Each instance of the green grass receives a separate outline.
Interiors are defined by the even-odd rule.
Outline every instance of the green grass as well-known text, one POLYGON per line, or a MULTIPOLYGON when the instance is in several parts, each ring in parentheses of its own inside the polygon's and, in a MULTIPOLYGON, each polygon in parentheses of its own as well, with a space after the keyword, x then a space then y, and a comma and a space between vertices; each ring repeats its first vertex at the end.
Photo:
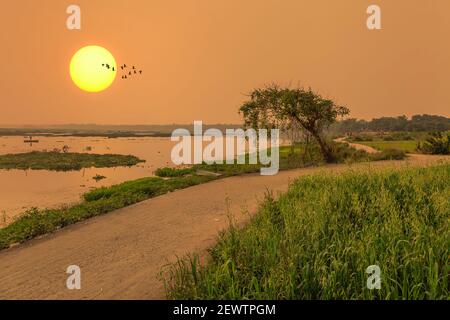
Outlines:
POLYGON ((386 149, 378 153, 373 153, 369 155, 370 160, 374 161, 389 160, 400 160, 405 159, 406 155, 406 152, 402 150, 396 149, 386 149))
POLYGON ((161 177, 178 177, 187 175, 195 173, 195 170, 192 168, 186 168, 180 169, 168 167, 163 167, 165 168, 159 168, 155 171, 155 175, 161 177))
POLYGON ((450 299, 450 164, 435 167, 380 171, 358 171, 335 175, 319 174, 302 178, 294 182, 286 193, 276 200, 269 196, 256 215, 246 227, 239 229, 234 225, 220 236, 218 243, 212 249, 209 263, 200 264, 195 256, 179 260, 169 271, 166 283, 168 297, 179 299, 450 299), (369 290, 366 286, 368 276, 365 272, 369 265, 378 265, 381 269, 381 290, 369 290))
MULTIPOLYGON (((282 146, 279 150, 279 161, 280 170, 285 170, 325 164, 325 162, 318 146, 314 144, 310 145, 306 153, 305 144, 297 144, 294 146, 282 146)), ((353 149, 344 143, 332 143, 332 148, 335 158, 335 163, 346 163, 372 161, 387 160, 400 160, 405 158, 405 154, 402 150, 387 149, 378 154, 369 154, 365 151, 353 149)), ((261 164, 248 164, 248 155, 246 155, 246 164, 203 164, 193 166, 194 170, 206 170, 222 174, 225 176, 259 172, 262 166, 261 164)))
MULTIPOLYGON (((220 164, 216 163, 210 164, 205 163, 193 165, 192 168, 177 169, 168 167, 160 168, 155 171, 155 175, 162 177, 168 177, 183 176, 193 174, 198 170, 203 170, 221 174, 224 177, 250 173, 258 173, 263 166, 259 163, 253 164, 249 164, 249 155, 245 154, 245 164, 239 164, 235 161, 231 164, 225 164, 227 163, 220 164)), ((324 162, 317 147, 311 146, 311 156, 306 157, 303 155, 304 151, 304 146, 299 144, 293 147, 282 146, 279 151, 280 157, 280 170, 283 170, 308 166, 313 164, 318 165, 324 162)))
POLYGON ((0 249, 4 249, 15 243, 20 243, 44 234, 49 233, 66 226, 96 216, 101 215, 126 206, 169 192, 210 181, 211 177, 190 176, 192 177, 179 177, 168 179, 164 179, 157 177, 149 177, 127 182, 109 187, 98 188, 83 195, 84 201, 79 204, 65 208, 38 210, 37 209, 29 210, 11 224, 4 228, 0 229, 0 249))
POLYGON ((46 152, 34 151, 34 152, 13 154, 0 155, 0 169, 22 169, 62 171, 79 170, 83 168, 94 167, 100 168, 107 167, 132 166, 145 161, 131 155, 105 154, 71 153, 46 152))
POLYGON ((417 147, 417 141, 412 140, 396 141, 385 141, 379 140, 377 141, 367 141, 357 142, 357 143, 372 147, 378 150, 383 151, 387 150, 388 149, 396 149, 401 150, 408 153, 417 153, 416 149, 417 147))

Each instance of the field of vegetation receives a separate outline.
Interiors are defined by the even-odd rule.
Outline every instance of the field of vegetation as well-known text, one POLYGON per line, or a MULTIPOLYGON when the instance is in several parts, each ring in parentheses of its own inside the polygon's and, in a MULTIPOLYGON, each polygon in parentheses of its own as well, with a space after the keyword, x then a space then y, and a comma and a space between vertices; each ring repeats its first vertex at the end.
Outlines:
POLYGON ((417 153, 417 141, 411 140, 389 141, 379 140, 375 140, 377 141, 368 141, 358 142, 358 143, 369 146, 378 150, 383 151, 390 149, 394 149, 401 150, 407 153, 417 153))
POLYGON ((34 152, 0 155, 0 169, 20 169, 25 170, 29 169, 36 170, 43 170, 64 171, 79 170, 83 168, 93 167, 102 168, 107 167, 132 166, 145 161, 131 155, 106 154, 72 153, 32 151, 34 152))
POLYGON ((450 164, 431 167, 376 171, 357 171, 336 175, 321 174, 300 178, 290 186, 289 191, 276 200, 269 195, 249 224, 241 230, 232 224, 229 230, 222 234, 218 242, 210 251, 211 256, 209 262, 200 264, 196 256, 181 259, 169 269, 166 285, 168 297, 176 299, 448 299, 450 295, 450 201, 450 164), (369 276, 366 272, 367 266, 376 265, 381 269, 381 289, 369 290, 366 285, 369 276))
POLYGON ((375 132, 369 133, 365 133, 351 134, 346 140, 350 142, 353 142, 369 146, 381 151, 385 151, 391 149, 401 150, 407 153, 443 154, 450 154, 450 132, 442 132, 437 131, 433 132, 401 132, 379 133, 375 132))

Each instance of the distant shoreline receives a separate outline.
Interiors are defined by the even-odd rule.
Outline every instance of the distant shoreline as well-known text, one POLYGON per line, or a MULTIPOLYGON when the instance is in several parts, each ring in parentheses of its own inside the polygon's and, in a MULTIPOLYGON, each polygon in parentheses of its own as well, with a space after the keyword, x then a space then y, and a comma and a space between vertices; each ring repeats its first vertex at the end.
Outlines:
POLYGON ((94 137, 117 138, 144 137, 170 137, 172 133, 147 132, 149 133, 127 132, 116 132, 112 133, 104 132, 48 132, 24 131, 17 131, 5 132, 0 129, 0 137, 20 136, 21 137, 25 136, 42 137, 94 137))
MULTIPOLYGON (((14 128, 8 127, 0 127, 0 136, 14 136, 59 137, 67 137, 71 136, 78 137, 95 137, 118 138, 143 137, 170 137, 175 129, 183 128, 193 132, 193 128, 192 125, 166 125, 162 126, 109 126, 87 127, 85 128, 77 126, 73 127, 38 127, 18 127, 14 128)), ((240 128, 243 126, 237 125, 225 125, 204 125, 204 130, 213 127, 223 131, 229 128, 240 128)))

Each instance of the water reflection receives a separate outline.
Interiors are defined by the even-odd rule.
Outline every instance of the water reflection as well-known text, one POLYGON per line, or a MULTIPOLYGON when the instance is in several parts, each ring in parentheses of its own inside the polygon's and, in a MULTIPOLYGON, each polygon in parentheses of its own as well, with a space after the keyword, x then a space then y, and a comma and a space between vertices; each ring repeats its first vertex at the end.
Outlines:
POLYGON ((170 151, 175 143, 170 141, 170 138, 155 138, 151 137, 133 138, 119 138, 111 139, 100 137, 38 137, 39 143, 27 144, 22 136, 14 136, 10 137, 0 137, 0 154, 19 153, 34 151, 50 151, 56 149, 62 150, 66 144, 71 152, 81 152, 103 154, 111 153, 120 154, 131 154, 147 161, 132 167, 102 168, 87 168, 80 171, 60 172, 41 170, 0 170, 0 225, 6 225, 13 217, 29 208, 36 207, 42 208, 49 207, 55 207, 79 201, 80 195, 92 188, 120 183, 125 181, 153 175, 155 168, 166 166, 172 166, 170 159, 170 151), (107 177, 97 182, 92 178, 97 174, 107 177))

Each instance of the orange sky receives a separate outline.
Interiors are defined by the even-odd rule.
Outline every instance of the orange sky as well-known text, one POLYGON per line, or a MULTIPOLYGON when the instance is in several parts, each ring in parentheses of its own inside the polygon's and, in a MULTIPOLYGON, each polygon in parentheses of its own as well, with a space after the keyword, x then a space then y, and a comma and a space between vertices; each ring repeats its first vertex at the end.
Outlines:
POLYGON ((0 9, 1 113, 0 123, 9 125, 30 124, 96 123, 101 124, 143 124, 190 123, 194 120, 202 120, 207 123, 240 123, 241 119, 237 112, 239 105, 245 98, 243 94, 255 87, 273 81, 307 85, 351 108, 353 117, 369 118, 390 115, 425 113, 450 116, 450 0, 376 0, 161 0, 18 0, 2 2, 0 9), (145 77, 124 82, 119 76, 109 89, 99 94, 84 93, 74 86, 69 76, 69 60, 78 48, 91 44, 101 45, 112 52, 118 63, 136 64, 144 69, 145 77), (383 31, 369 31, 366 27, 366 7, 373 2, 381 6, 383 31), (71 4, 80 4, 82 12, 82 31, 66 30, 66 7, 71 4))

